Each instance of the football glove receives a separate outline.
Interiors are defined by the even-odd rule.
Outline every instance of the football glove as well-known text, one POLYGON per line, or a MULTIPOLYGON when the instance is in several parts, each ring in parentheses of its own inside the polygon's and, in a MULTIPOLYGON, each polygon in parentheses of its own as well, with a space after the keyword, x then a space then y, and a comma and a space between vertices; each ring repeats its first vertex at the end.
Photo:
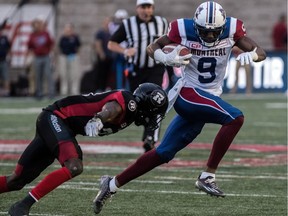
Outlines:
POLYGON ((181 45, 178 45, 173 51, 167 54, 164 53, 161 49, 157 49, 154 53, 154 58, 156 62, 160 62, 167 66, 180 67, 184 65, 186 65, 190 63, 189 59, 190 59, 192 55, 191 53, 184 56, 179 56, 179 53, 181 49, 181 45))
POLYGON ((241 53, 236 59, 236 60, 240 62, 241 65, 249 64, 258 59, 258 54, 256 53, 257 47, 255 47, 255 49, 253 51, 241 53))
POLYGON ((103 128, 103 124, 100 118, 94 118, 90 119, 87 123, 85 127, 85 132, 87 136, 94 137, 98 135, 100 130, 103 128))

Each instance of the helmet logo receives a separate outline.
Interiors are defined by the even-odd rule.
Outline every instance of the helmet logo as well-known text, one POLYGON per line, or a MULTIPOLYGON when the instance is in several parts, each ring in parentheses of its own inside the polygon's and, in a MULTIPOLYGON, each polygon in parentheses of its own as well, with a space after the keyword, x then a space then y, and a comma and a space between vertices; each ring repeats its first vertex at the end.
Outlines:
POLYGON ((220 8, 219 10, 221 14, 223 16, 223 20, 224 22, 226 18, 226 14, 223 8, 220 8))
POLYGON ((202 7, 204 6, 200 6, 196 12, 195 15, 195 16, 198 20, 198 16, 204 8, 202 7))
POLYGON ((152 103, 154 104, 153 101, 156 102, 155 106, 156 105, 157 106, 162 106, 166 98, 165 97, 160 91, 155 91, 150 95, 152 95, 152 99, 153 99, 152 103))
POLYGON ((130 100, 128 104, 128 109, 133 112, 135 111, 137 106, 135 101, 134 100, 130 100))

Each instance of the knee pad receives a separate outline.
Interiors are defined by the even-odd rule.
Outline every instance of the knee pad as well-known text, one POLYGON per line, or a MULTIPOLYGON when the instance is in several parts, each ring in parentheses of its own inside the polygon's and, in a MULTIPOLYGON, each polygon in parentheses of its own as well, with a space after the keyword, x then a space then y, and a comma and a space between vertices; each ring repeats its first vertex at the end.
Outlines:
POLYGON ((83 165, 82 160, 81 160, 77 158, 72 158, 74 159, 69 159, 68 161, 64 162, 65 167, 70 171, 72 177, 74 177, 80 175, 83 171, 83 165))

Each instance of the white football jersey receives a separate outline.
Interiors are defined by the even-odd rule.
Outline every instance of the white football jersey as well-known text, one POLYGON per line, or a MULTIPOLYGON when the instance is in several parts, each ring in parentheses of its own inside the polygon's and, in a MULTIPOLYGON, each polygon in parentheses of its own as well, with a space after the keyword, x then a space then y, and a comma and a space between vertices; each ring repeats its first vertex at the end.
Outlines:
POLYGON ((231 52, 233 46, 238 39, 246 35, 246 33, 243 22, 233 17, 227 17, 224 33, 221 35, 218 45, 211 47, 206 47, 202 45, 194 27, 194 19, 178 19, 170 23, 169 30, 167 35, 171 41, 181 44, 191 49, 192 56, 189 63, 185 68, 183 72, 183 75, 185 82, 184 86, 189 87, 198 88, 217 96, 221 95, 222 91, 222 87, 226 70, 226 69, 231 52))

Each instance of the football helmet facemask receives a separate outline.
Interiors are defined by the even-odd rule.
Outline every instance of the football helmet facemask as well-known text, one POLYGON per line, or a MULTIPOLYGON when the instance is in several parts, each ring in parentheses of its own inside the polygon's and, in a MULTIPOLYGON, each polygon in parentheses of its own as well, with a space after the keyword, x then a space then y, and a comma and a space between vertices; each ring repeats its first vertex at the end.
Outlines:
POLYGON ((196 9, 196 11, 194 17, 194 27, 202 45, 208 47, 216 46, 219 42, 219 40, 223 33, 225 28, 226 20, 226 13, 220 4, 217 3, 212 1, 208 1, 203 3, 196 9))
POLYGON ((135 123, 137 126, 142 125, 149 128, 153 130, 157 129, 159 126, 159 122, 160 122, 164 119, 166 111, 168 107, 168 98, 166 92, 159 86, 153 83, 144 83, 139 85, 139 87, 135 90, 133 94, 135 98, 137 105, 137 112, 135 120, 135 123))

